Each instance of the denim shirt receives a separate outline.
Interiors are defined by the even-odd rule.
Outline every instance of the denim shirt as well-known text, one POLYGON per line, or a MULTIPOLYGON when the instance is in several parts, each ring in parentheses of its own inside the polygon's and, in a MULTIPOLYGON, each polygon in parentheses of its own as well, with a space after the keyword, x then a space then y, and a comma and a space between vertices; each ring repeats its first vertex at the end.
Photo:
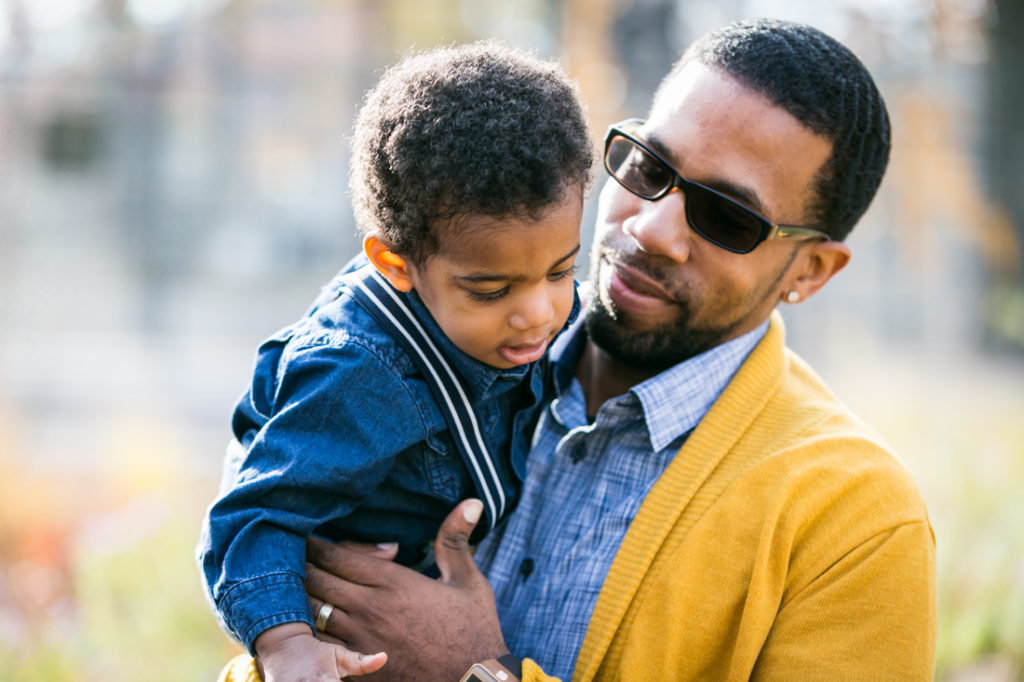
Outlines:
MULTIPOLYGON (((208 512, 197 554, 207 589, 224 627, 252 652, 253 641, 264 629, 299 620, 313 625, 304 588, 305 539, 310 535, 370 542, 398 541, 401 561, 415 563, 449 511, 460 500, 477 494, 439 406, 414 361, 356 300, 341 276, 354 267, 349 265, 326 287, 303 318, 272 336, 258 349, 251 385, 236 406, 231 427, 246 453, 208 512)), ((545 399, 547 360, 499 371, 464 354, 445 336, 414 291, 408 298, 414 313, 463 378, 490 451, 494 455, 511 510, 524 477, 529 435, 545 399)))

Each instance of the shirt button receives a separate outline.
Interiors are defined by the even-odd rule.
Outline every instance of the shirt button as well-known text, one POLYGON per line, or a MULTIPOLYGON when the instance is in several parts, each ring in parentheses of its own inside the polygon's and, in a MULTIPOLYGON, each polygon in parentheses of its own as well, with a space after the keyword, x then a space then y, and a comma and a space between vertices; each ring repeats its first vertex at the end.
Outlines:
POLYGON ((534 570, 535 564, 532 558, 527 557, 520 563, 519 571, 524 581, 531 575, 534 570))
POLYGON ((587 450, 584 444, 580 442, 574 442, 568 450, 568 455, 571 461, 574 465, 580 463, 586 456, 587 450))

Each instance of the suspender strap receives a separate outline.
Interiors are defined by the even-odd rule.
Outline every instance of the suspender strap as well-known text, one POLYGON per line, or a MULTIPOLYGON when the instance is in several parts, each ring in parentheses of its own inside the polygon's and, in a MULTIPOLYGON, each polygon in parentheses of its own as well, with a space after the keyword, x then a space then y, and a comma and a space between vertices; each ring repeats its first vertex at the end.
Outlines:
POLYGON ((375 270, 369 268, 345 277, 360 303, 382 327, 398 340, 414 360, 427 382, 442 413, 483 503, 489 531, 505 512, 506 498, 496 465, 482 436, 475 410, 468 398, 462 378, 455 372, 447 358, 425 331, 406 300, 406 294, 395 289, 375 270))

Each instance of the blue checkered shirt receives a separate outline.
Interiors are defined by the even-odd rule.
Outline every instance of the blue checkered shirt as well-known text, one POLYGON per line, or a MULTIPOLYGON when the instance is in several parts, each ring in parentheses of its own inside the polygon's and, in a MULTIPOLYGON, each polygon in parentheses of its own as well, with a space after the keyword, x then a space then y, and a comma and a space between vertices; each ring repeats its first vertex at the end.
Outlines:
POLYGON ((528 459, 528 471, 519 505, 503 528, 489 535, 476 550, 476 561, 494 589, 504 637, 513 655, 537 661, 548 675, 570 679, 599 592, 623 538, 646 494, 766 331, 767 322, 747 334, 675 366, 602 405, 593 423, 588 421, 582 389, 574 375, 586 338, 579 321, 553 348, 557 397, 542 415, 528 459))

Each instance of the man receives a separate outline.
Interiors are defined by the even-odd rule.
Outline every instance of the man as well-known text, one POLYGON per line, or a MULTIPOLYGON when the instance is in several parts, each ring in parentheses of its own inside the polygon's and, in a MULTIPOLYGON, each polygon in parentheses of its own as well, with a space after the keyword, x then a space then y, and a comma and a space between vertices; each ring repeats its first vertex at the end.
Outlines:
POLYGON ((386 673, 394 679, 459 679, 473 665, 473 680, 544 679, 801 680, 932 679, 936 622, 934 539, 924 504, 909 475, 873 432, 837 401, 808 367, 786 347, 777 305, 809 299, 849 262, 850 250, 842 242, 874 196, 889 157, 889 127, 884 105, 867 71, 844 46, 806 26, 763 20, 736 24, 704 37, 689 49, 658 89, 648 119, 613 126, 606 141, 606 166, 613 177, 601 192, 591 274, 594 290, 584 324, 553 350, 558 396, 539 424, 520 505, 500 534, 491 534, 472 559, 465 541, 481 510, 478 501, 464 501, 442 526, 435 551, 442 578, 436 582, 387 561, 393 547, 366 553, 310 541, 307 586, 326 637, 339 637, 357 651, 387 651, 386 673))

